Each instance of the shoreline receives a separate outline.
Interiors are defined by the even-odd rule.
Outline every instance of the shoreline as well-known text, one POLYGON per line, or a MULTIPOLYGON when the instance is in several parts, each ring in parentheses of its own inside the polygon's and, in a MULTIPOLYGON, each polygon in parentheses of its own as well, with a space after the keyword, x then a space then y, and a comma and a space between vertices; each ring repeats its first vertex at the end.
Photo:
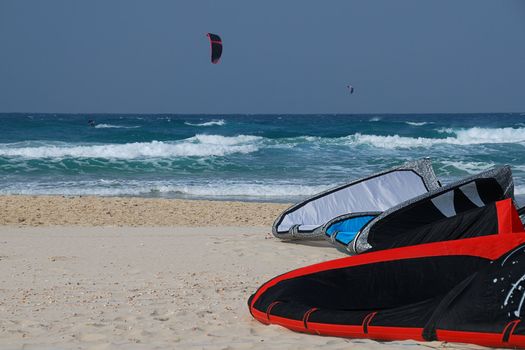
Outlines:
POLYGON ((0 200, 0 226, 36 227, 41 226, 117 226, 144 227, 187 226, 243 226, 270 227, 277 216, 292 204, 274 203, 223 201, 130 197, 76 196, 72 197, 53 195, 1 195, 0 200))

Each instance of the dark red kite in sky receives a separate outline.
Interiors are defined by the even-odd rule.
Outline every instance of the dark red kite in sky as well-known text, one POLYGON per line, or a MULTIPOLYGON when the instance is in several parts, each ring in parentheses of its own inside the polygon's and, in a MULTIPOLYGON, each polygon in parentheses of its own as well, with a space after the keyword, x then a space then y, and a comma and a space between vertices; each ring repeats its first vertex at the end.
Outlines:
POLYGON ((218 35, 210 33, 207 33, 206 37, 208 37, 210 41, 211 51, 211 61, 214 65, 215 64, 219 63, 220 58, 221 58, 223 47, 221 38, 218 35))

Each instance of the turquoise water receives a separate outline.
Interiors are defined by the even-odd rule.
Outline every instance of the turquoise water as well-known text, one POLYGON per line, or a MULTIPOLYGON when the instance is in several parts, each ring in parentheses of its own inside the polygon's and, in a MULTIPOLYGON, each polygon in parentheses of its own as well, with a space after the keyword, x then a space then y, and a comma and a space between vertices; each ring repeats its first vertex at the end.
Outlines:
POLYGON ((445 182, 476 173, 496 164, 510 164, 515 175, 516 191, 521 202, 525 200, 525 114, 353 115, 204 115, 0 114, 0 194, 120 195, 131 196, 279 201, 295 201, 345 181, 400 164, 407 160, 428 156, 432 158, 437 175, 445 182), (95 120, 95 128, 88 125, 89 119, 95 120))

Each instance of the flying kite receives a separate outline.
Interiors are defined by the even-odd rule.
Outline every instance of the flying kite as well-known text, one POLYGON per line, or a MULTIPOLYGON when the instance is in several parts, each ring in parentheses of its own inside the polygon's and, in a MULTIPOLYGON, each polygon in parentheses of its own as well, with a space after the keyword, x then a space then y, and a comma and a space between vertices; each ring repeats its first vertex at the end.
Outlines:
POLYGON ((221 57, 223 48, 221 39, 218 35, 211 33, 207 33, 206 35, 209 39, 210 40, 211 52, 211 63, 215 64, 219 63, 219 61, 221 57))

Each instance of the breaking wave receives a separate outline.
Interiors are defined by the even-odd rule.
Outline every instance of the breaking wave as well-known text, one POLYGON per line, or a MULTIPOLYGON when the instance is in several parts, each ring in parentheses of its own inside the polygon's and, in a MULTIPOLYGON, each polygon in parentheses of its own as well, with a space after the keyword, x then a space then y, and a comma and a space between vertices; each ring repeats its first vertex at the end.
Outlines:
MULTIPOLYGON (((344 147, 366 145, 378 148, 389 149, 429 148, 438 145, 450 145, 463 146, 485 144, 506 144, 513 143, 525 145, 525 128, 476 128, 448 130, 450 136, 438 138, 418 137, 411 137, 396 135, 378 135, 357 133, 339 138, 328 138, 313 136, 300 136, 288 138, 274 139, 248 135, 229 136, 198 134, 190 138, 174 141, 161 141, 139 142, 119 144, 82 144, 59 142, 29 141, 6 144, 0 144, 0 157, 20 157, 32 159, 39 158, 93 158, 126 159, 224 156, 232 154, 246 154, 256 152, 262 149, 289 149, 299 147, 310 147, 318 150, 325 146, 336 147, 344 147)), ((474 170, 466 168, 467 172, 474 170)))
POLYGON ((262 139, 261 137, 242 135, 231 137, 216 135, 197 135, 190 138, 178 141, 162 141, 140 142, 120 144, 85 144, 81 145, 66 143, 25 142, 12 144, 0 144, 0 156, 10 157, 39 158, 98 158, 121 159, 160 158, 179 157, 191 157, 224 156, 229 154, 238 153, 244 154, 254 152, 258 150, 257 142, 262 139))
POLYGON ((456 135, 444 138, 408 137, 396 135, 381 136, 377 135, 370 135, 358 133, 346 137, 349 143, 358 144, 365 144, 381 148, 393 149, 398 148, 415 148, 419 147, 428 148, 435 145, 445 144, 454 145, 469 145, 488 144, 525 143, 525 128, 483 128, 475 127, 467 129, 446 129, 446 133, 456 135))
POLYGON ((195 126, 199 127, 206 126, 222 126, 226 124, 225 120, 223 119, 219 119, 221 120, 213 120, 208 122, 198 123, 194 123, 186 122, 183 124, 190 126, 195 126))

